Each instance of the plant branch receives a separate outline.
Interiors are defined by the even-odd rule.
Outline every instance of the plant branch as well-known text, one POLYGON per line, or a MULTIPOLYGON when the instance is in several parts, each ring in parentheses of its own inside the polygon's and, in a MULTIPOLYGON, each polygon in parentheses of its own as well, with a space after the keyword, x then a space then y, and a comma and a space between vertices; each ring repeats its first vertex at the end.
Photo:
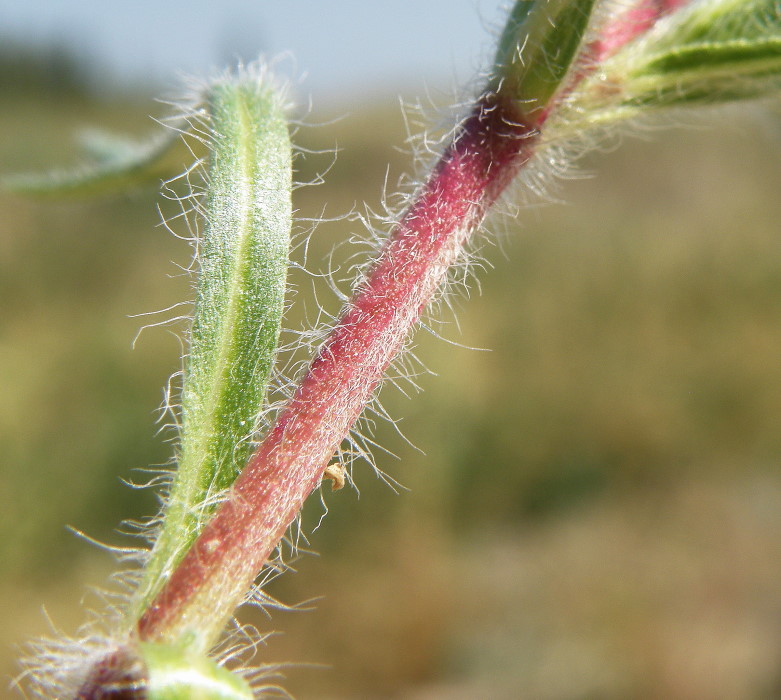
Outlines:
POLYGON ((170 641, 190 635, 192 622, 226 618, 235 608, 313 489, 319 485, 328 461, 366 405, 427 303, 444 282, 448 269, 461 256, 462 248, 488 209, 531 156, 539 133, 536 124, 516 122, 514 106, 493 96, 480 101, 394 231, 376 263, 328 341, 323 345, 297 392, 234 485, 229 499, 223 504, 139 622, 139 633, 143 640, 170 641))
MULTIPOLYGON (((522 36, 529 13, 514 13, 500 45, 495 72, 487 92, 480 98, 393 232, 332 334, 316 356, 296 393, 233 486, 229 496, 139 620, 138 633, 143 641, 169 642, 196 637, 213 642, 313 490, 319 486, 329 460, 376 391, 389 364, 401 349, 426 305, 445 282, 449 268, 462 256, 464 247, 494 202, 531 158, 540 139, 540 130, 556 102, 587 74, 568 70, 570 61, 579 66, 577 46, 593 4, 588 0, 580 0, 578 9, 587 15, 576 22, 536 23, 543 36, 537 38, 539 47, 559 43, 569 47, 566 62, 541 74, 526 70, 507 46, 513 35, 522 36)), ((654 24, 646 15, 641 23, 631 12, 615 21, 631 24, 623 32, 608 24, 611 54, 654 24)), ((654 4, 656 20, 668 9, 666 4, 654 4)))

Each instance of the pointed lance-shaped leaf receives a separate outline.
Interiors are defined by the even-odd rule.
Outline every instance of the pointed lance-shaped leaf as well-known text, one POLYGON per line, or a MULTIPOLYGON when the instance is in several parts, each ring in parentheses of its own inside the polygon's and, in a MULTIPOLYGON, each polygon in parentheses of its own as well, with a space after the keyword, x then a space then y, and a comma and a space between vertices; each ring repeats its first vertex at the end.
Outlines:
POLYGON ((196 302, 182 391, 181 430, 178 465, 164 510, 164 518, 137 596, 136 614, 140 612, 184 554, 215 507, 215 499, 230 486, 248 459, 276 353, 283 309, 291 224, 292 165, 290 140, 281 97, 264 69, 247 69, 212 84, 204 96, 211 153, 204 206, 205 228, 198 244, 199 277, 196 290, 196 302))
POLYGON ((77 197, 110 194, 172 178, 181 171, 184 163, 192 156, 180 137, 177 125, 172 124, 170 129, 146 140, 129 139, 100 131, 90 130, 82 133, 81 138, 85 159, 80 165, 67 169, 56 170, 46 173, 5 175, 0 183, 3 189, 22 194, 43 197, 77 197))

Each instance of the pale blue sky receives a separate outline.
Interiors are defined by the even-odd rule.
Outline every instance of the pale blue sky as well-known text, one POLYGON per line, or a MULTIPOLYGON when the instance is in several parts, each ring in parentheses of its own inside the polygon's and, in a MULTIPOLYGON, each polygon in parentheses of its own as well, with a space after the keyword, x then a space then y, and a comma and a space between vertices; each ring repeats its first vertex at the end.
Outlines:
POLYGON ((294 58, 298 73, 307 75, 299 92, 312 94, 319 100, 370 91, 396 90, 421 94, 427 86, 436 89, 470 80, 489 55, 493 35, 503 18, 503 0, 0 0, 0 42, 12 38, 26 43, 77 46, 84 55, 121 84, 150 78, 169 85, 178 71, 203 74, 237 56, 248 60, 262 51, 271 54, 289 51, 294 58))

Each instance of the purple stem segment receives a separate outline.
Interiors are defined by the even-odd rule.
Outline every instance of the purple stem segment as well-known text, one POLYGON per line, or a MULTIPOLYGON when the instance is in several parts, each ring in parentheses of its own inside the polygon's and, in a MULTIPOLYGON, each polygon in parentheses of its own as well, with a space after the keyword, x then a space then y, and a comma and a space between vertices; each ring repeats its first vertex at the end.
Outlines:
POLYGON ((687 4, 690 0, 639 0, 641 1, 627 9, 619 19, 607 25, 598 39, 589 46, 587 52, 587 57, 596 64, 610 57, 627 43, 635 38, 644 34, 652 28, 659 19, 687 4))
POLYGON ((319 351, 297 391, 232 488, 227 498, 137 624, 142 641, 173 641, 202 637, 204 621, 217 620, 219 627, 205 635, 204 646, 212 643, 310 494, 319 485, 328 462, 365 407, 429 301, 441 287, 449 269, 488 210, 533 154, 541 120, 519 120, 516 104, 490 94, 479 101, 398 224, 332 334, 319 351))
POLYGON ((167 641, 196 640, 204 649, 211 645, 310 494, 319 485, 328 462, 365 407, 425 307, 443 283, 449 269, 492 204, 533 155, 542 125, 559 100, 592 70, 627 43, 648 31, 659 19, 686 4, 690 0, 640 0, 604 27, 596 40, 584 47, 568 86, 545 109, 525 118, 513 96, 487 95, 480 99, 387 241, 376 262, 334 330, 317 355, 297 391, 232 488, 224 502, 137 624, 141 641, 167 641))

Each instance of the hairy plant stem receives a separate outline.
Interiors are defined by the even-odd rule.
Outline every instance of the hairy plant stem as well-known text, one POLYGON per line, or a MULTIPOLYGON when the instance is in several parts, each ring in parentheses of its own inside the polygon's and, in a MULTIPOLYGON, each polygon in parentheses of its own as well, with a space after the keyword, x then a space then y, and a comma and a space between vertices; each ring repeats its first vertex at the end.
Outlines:
POLYGON ((561 100, 607 58, 654 26, 659 19, 684 4, 688 0, 642 0, 600 30, 599 37, 582 48, 569 76, 544 104, 513 93, 512 81, 505 84, 500 75, 508 68, 497 61, 497 76, 459 130, 394 230, 328 340, 322 346, 295 394, 234 485, 228 497, 138 621, 138 634, 142 641, 185 642, 205 649, 213 642, 313 490, 319 486, 328 462, 371 398, 393 358, 397 355, 427 304, 444 283, 449 269, 461 256, 465 245, 497 198, 531 158, 540 140, 540 130, 561 100))
POLYGON ((137 625, 142 641, 171 641, 197 638, 212 643, 312 491, 319 485, 328 461, 366 405, 428 302, 444 282, 449 268, 461 255, 463 247, 490 207, 532 155, 539 131, 534 120, 519 121, 515 104, 490 95, 480 100, 392 233, 375 264, 336 327, 312 363, 300 387, 234 485, 232 491, 137 625), (213 627, 204 633, 203 622, 213 627))

